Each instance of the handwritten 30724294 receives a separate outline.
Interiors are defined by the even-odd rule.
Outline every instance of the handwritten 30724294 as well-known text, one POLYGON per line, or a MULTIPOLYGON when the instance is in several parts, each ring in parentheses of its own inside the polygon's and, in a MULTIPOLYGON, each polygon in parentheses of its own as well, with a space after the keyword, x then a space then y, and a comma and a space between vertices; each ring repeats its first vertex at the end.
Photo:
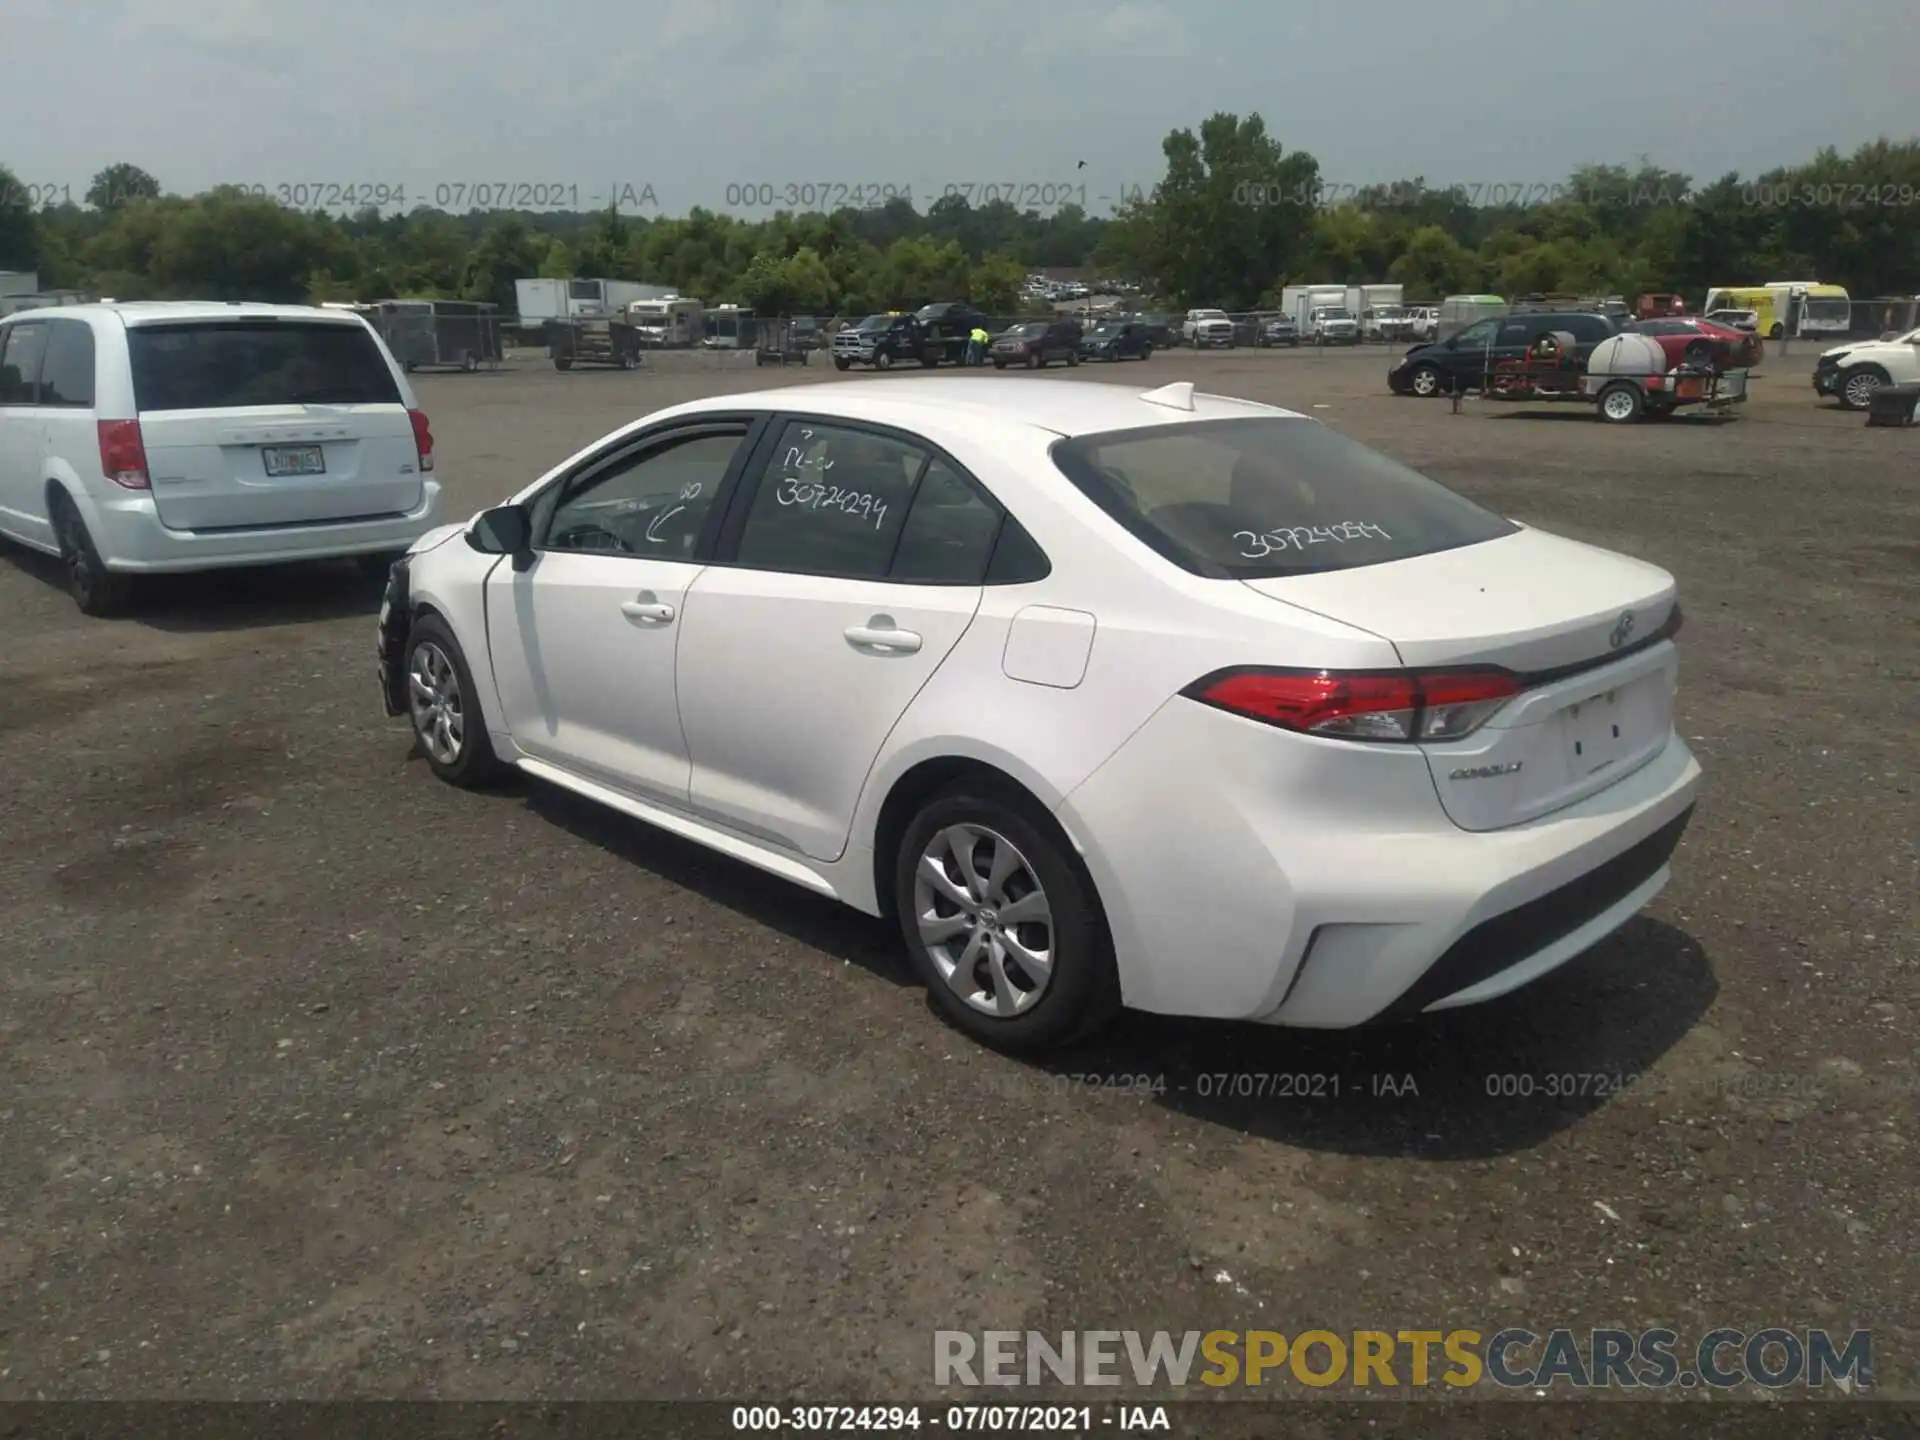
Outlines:
POLYGON ((822 480, 812 480, 789 474, 780 481, 775 497, 778 504, 785 506, 796 506, 810 511, 835 510, 843 514, 864 519, 871 518, 876 531, 883 526, 888 508, 886 502, 872 493, 831 485, 822 480))
POLYGON ((1252 560, 1263 559, 1275 553, 1291 550, 1304 551, 1311 545, 1325 543, 1348 543, 1373 539, 1387 540, 1392 538, 1383 528, 1369 522, 1345 521, 1327 525, 1277 527, 1261 532, 1242 530, 1234 532, 1233 538, 1242 544, 1241 557, 1252 560))

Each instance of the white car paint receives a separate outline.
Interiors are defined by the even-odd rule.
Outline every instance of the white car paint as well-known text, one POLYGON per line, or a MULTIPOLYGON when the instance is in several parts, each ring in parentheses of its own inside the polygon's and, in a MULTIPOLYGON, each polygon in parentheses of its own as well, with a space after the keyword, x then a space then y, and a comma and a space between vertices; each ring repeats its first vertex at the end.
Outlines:
MULTIPOLYGON (((1126 1004, 1146 1011, 1316 1026, 1359 1024, 1417 992, 1419 978, 1484 923, 1550 896, 1686 820, 1701 771, 1671 723, 1677 650, 1659 626, 1678 615, 1672 578, 1654 567, 1520 526, 1501 539, 1366 567, 1243 582, 1192 574, 1108 516, 1051 461, 1048 447, 1063 436, 1262 417, 1305 417, 1176 385, 1142 396, 1112 385, 914 377, 714 397, 651 414, 571 457, 512 497, 529 506, 580 468, 675 420, 776 411, 895 427, 939 447, 983 485, 1049 557, 1049 573, 1031 583, 927 586, 605 554, 540 553, 525 571, 446 526, 420 538, 406 564, 409 604, 441 615, 465 652, 494 751, 504 762, 876 916, 894 857, 874 853, 887 796, 923 762, 961 759, 999 771, 1055 819, 1093 880, 1126 1004), (1366 671, 1495 663, 1549 673, 1459 740, 1389 745, 1283 730, 1183 695, 1199 678, 1242 665, 1366 671), (555 608, 533 643, 512 618, 552 590, 555 608)), ((1415 1006, 1433 1010, 1501 994, 1593 945, 1647 904, 1669 875, 1665 854, 1600 908, 1415 1006)))
MULTIPOLYGON (((1867 374, 1884 384, 1905 385, 1920 383, 1920 328, 1890 339, 1858 341, 1832 347, 1822 352, 1818 368, 1825 369, 1832 364, 1835 392, 1847 385, 1848 378, 1858 373, 1867 374)), ((1862 397, 1856 394, 1854 404, 1862 403, 1862 397)))
POLYGON ((0 324, 0 357, 22 330, 82 326, 94 350, 90 392, 81 403, 48 403, 47 387, 0 398, 0 534, 37 550, 60 554, 53 507, 57 494, 72 502, 108 572, 189 571, 327 557, 399 552, 437 522, 440 487, 411 417, 419 407, 405 376, 373 329, 357 315, 312 307, 198 302, 89 304, 20 313, 0 324), (392 380, 392 403, 277 403, 215 408, 158 408, 137 393, 130 338, 157 326, 205 326, 240 320, 349 330, 371 347, 366 364, 383 366, 392 380), (270 476, 263 455, 273 446, 316 447, 322 454, 323 475, 270 476), (107 475, 101 427, 118 422, 137 438, 139 462, 115 479, 107 475))

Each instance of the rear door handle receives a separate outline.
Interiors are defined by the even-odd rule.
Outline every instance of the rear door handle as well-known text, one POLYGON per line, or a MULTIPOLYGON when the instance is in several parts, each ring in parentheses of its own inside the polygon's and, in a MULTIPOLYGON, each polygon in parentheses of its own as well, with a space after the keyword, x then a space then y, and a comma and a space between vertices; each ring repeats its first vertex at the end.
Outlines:
POLYGON ((917 633, 893 627, 889 624, 851 627, 844 632, 845 638, 856 648, 905 653, 915 653, 922 647, 922 637, 917 633))
POLYGON ((622 604, 620 608, 623 615, 632 619, 662 623, 671 622, 675 615, 674 607, 664 603, 634 600, 622 604))

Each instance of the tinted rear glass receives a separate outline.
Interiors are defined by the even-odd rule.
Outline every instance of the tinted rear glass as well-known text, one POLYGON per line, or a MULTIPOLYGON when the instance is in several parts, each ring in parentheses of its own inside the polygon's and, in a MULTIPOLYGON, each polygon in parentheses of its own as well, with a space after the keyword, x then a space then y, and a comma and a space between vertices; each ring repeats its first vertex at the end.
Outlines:
POLYGON ((401 397, 392 373, 370 334, 354 325, 263 320, 135 326, 129 329, 129 350, 137 406, 142 412, 290 404, 401 404, 401 397))
POLYGON ((1057 466, 1087 496, 1151 548, 1194 574, 1218 578, 1254 578, 1314 573, 1379 564, 1482 542, 1515 532, 1518 527, 1402 464, 1307 418, 1263 417, 1193 423, 1082 436, 1056 443, 1051 452, 1057 466))

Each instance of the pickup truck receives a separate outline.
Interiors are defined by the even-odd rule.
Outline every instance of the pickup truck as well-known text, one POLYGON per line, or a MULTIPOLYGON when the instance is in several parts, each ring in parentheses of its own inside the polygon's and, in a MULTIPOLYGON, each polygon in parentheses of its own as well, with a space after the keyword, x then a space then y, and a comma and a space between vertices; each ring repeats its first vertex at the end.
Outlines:
POLYGON ((1234 348, 1233 323, 1223 310, 1215 308, 1189 309, 1182 324, 1181 335, 1182 343, 1198 348, 1234 348))
POLYGON ((1360 340, 1359 323, 1350 311, 1335 306, 1315 310, 1310 318, 1308 338, 1318 345, 1358 344, 1360 340))

